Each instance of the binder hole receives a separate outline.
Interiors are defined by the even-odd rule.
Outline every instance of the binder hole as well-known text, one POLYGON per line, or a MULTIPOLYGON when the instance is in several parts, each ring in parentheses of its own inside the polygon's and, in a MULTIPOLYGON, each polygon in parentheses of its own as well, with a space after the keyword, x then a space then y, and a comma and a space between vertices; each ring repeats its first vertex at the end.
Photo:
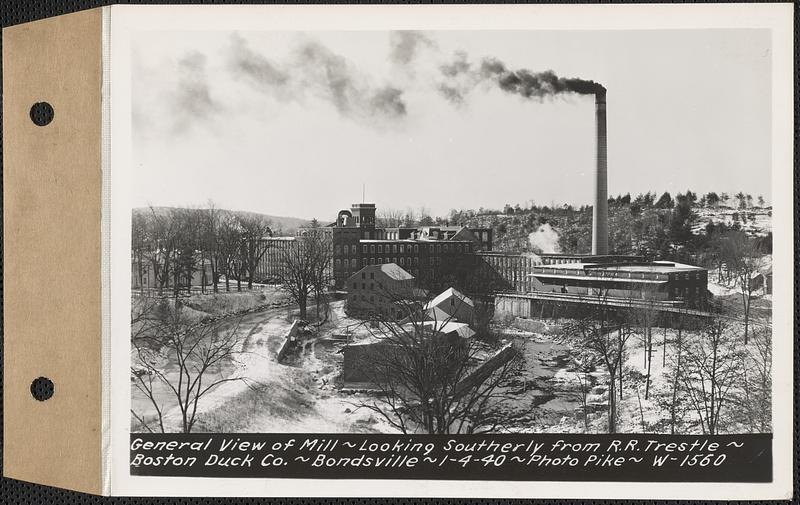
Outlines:
POLYGON ((39 377, 31 383, 30 389, 32 396, 39 401, 45 401, 52 397, 54 393, 54 385, 52 381, 45 377, 39 377))
POLYGON ((33 123, 39 126, 46 126, 54 119, 54 111, 52 106, 46 102, 37 102, 30 108, 30 117, 33 123))

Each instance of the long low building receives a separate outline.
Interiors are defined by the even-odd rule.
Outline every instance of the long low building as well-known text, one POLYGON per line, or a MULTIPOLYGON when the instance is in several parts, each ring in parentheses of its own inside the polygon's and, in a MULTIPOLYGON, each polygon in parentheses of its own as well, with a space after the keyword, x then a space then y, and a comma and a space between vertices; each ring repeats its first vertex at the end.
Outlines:
POLYGON ((704 305, 706 301, 707 287, 707 271, 699 267, 671 262, 656 261, 652 262, 618 263, 599 263, 591 262, 542 265, 534 266, 529 276, 532 280, 532 291, 556 292, 566 294, 605 296, 617 298, 633 298, 666 301, 679 301, 688 306, 695 307, 704 305))

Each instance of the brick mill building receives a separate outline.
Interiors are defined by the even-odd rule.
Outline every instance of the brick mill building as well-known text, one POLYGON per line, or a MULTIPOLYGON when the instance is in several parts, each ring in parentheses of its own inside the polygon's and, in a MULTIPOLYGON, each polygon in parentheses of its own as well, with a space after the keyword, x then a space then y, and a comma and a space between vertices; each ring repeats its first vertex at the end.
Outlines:
MULTIPOLYGON (((682 308, 705 310, 708 298, 706 269, 670 262, 648 261, 641 256, 604 254, 520 254, 492 251, 492 229, 460 226, 376 227, 376 205, 371 203, 356 203, 348 210, 340 210, 334 223, 315 229, 329 237, 332 250, 330 273, 334 289, 357 292, 356 305, 362 302, 360 296, 369 296, 354 277, 364 268, 373 266, 364 273, 380 275, 397 267, 415 279, 418 286, 438 291, 453 287, 470 296, 486 296, 494 298, 496 310, 521 317, 533 317, 542 304, 568 305, 597 303, 599 294, 611 305, 652 302, 660 309, 671 310, 682 308), (383 265, 395 265, 383 270, 383 265)), ((272 237, 264 239, 265 247, 270 247, 259 266, 259 275, 267 281, 280 278, 282 256, 293 247, 298 247, 308 229, 301 229, 296 237, 272 237)))

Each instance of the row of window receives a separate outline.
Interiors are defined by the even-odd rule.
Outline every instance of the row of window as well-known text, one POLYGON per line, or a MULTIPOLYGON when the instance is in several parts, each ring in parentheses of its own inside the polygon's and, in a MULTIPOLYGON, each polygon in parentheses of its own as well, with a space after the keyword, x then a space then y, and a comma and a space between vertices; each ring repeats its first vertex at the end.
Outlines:
MULTIPOLYGON (((398 253, 402 254, 407 253, 419 253, 419 244, 392 244, 362 244, 362 253, 383 254, 384 252, 389 253, 398 253)), ((453 244, 448 244, 436 244, 430 246, 430 252, 443 253, 456 252, 461 253, 471 251, 471 244, 453 244)), ((354 255, 357 253, 357 245, 336 245, 335 250, 336 255, 348 255, 348 253, 354 255)))
MULTIPOLYGON (((369 290, 374 291, 375 289, 375 283, 370 281, 369 286, 369 290)), ((356 290, 358 289, 358 285, 357 281, 352 283, 352 287, 355 291, 356 290)), ((361 289, 366 291, 367 287, 367 283, 363 282, 361 284, 361 289)), ((382 283, 378 282, 377 285, 379 290, 383 290, 383 286, 382 283)))
POLYGON ((357 247, 355 244, 351 246, 345 245, 336 245, 335 249, 335 253, 338 255, 347 255, 350 250, 351 254, 356 255, 357 253, 357 247))
MULTIPOLYGON (((369 265, 394 263, 403 266, 419 266, 419 257, 381 258, 370 257, 372 258, 362 258, 361 263, 362 267, 369 265)), ((356 259, 346 260, 348 259, 337 259, 334 260, 334 268, 337 269, 347 268, 349 266, 353 269, 357 268, 358 262, 356 259)), ((441 265, 441 257, 429 257, 429 265, 433 266, 437 266, 441 265)))

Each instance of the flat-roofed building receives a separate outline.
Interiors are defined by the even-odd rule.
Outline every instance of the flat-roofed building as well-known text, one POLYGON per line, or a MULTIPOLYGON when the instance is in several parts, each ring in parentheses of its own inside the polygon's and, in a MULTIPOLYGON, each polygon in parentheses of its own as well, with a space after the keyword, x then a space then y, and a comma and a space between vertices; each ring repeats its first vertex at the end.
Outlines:
POLYGON ((667 301, 677 301, 689 307, 701 307, 705 305, 707 290, 707 271, 700 267, 665 261, 618 263, 597 263, 591 262, 542 265, 534 266, 530 275, 533 280, 532 291, 593 296, 604 296, 616 298, 667 301))

